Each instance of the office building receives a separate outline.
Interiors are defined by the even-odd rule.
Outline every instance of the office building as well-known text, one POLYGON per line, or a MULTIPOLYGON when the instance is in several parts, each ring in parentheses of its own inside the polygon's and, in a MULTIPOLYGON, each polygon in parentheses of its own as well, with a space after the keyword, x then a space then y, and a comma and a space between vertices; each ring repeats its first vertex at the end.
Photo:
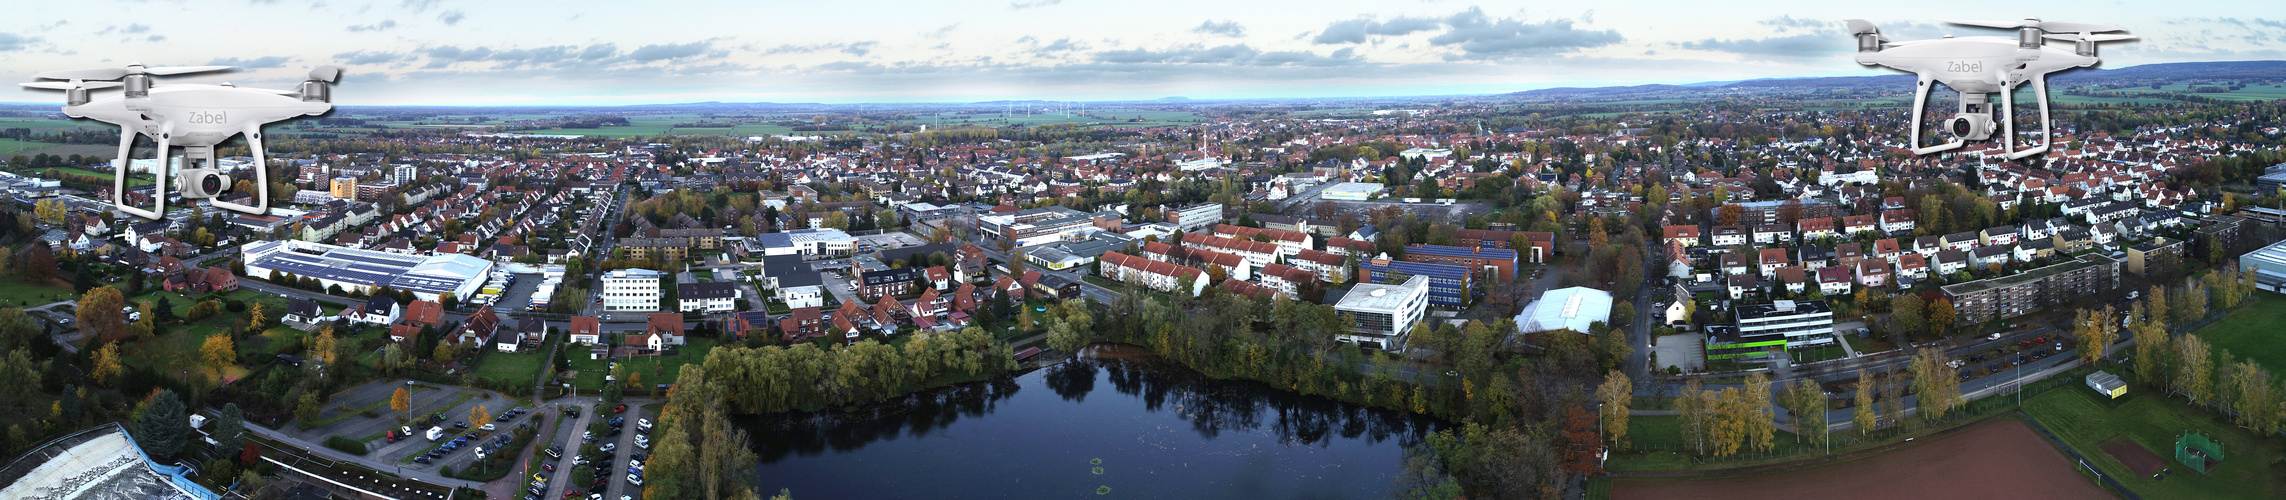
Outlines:
POLYGON ((1360 262, 1357 270, 1360 283, 1398 284, 1413 276, 1424 276, 1429 278, 1429 303, 1434 306, 1464 308, 1472 299, 1473 269, 1465 266, 1447 264, 1398 261, 1386 259, 1371 259, 1360 262))
POLYGON ((1825 301, 1798 301, 1779 300, 1769 304, 1758 304, 1739 306, 1734 309, 1739 338, 1743 341, 1754 342, 1784 340, 1788 348, 1833 344, 1835 340, 1833 311, 1825 301))
POLYGON ((1338 341, 1358 343, 1361 347, 1391 350, 1400 349, 1412 328, 1425 315, 1429 292, 1429 279, 1424 276, 1411 276, 1403 283, 1394 285, 1374 284, 1358 284, 1341 297, 1335 304, 1335 310, 1353 320, 1346 333, 1337 336, 1338 341))
POLYGON ((1177 226, 1181 231, 1190 232, 1209 227, 1222 222, 1223 205, 1218 203, 1203 203, 1170 210, 1165 213, 1166 221, 1177 226))
POLYGON ((609 311, 659 311, 662 295, 661 286, 662 274, 657 271, 642 269, 622 269, 609 272, 603 278, 604 285, 602 295, 604 308, 609 311))

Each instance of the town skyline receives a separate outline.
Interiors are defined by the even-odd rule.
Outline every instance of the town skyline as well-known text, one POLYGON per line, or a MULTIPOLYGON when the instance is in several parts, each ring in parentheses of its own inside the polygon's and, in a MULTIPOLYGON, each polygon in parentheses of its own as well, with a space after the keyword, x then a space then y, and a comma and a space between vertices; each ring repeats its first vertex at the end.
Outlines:
MULTIPOLYGON (((1387 5, 1366 2, 1114 5, 1073 0, 983 1, 886 9, 876 6, 685 3, 641 10, 581 4, 465 3, 430 0, 298 3, 264 0, 225 10, 168 2, 119 2, 120 16, 91 18, 58 5, 32 5, 0 26, 0 74, 24 82, 38 71, 123 64, 239 66, 239 71, 169 80, 287 88, 312 66, 334 63, 350 67, 339 100, 344 105, 616 105, 702 102, 921 103, 1010 100, 1127 101, 1179 97, 1196 99, 1339 98, 1492 94, 1533 89, 1892 74, 1852 63, 1842 19, 1868 18, 1894 40, 2007 33, 1941 24, 1946 19, 2016 19, 2032 13, 2053 20, 2119 24, 2139 39, 2106 47, 2106 68, 2173 62, 2286 59, 2286 40, 2270 34, 2286 21, 2235 16, 2258 5, 2250 2, 2209 2, 2187 5, 2057 5, 2018 13, 1935 14, 1906 7, 1769 3, 1747 6, 1644 1, 1635 8, 1512 8, 1452 2, 1387 5)), ((47 93, 21 91, 0 102, 46 102, 47 93)))

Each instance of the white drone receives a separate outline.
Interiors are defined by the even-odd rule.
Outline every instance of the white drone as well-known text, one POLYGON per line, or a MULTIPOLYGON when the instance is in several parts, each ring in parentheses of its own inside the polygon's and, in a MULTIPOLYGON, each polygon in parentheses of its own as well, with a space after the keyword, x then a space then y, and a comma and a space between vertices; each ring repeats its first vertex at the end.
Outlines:
POLYGON ((1858 42, 1855 60, 1862 65, 1879 65, 1919 76, 1913 103, 1911 145, 1916 155, 1959 149, 1965 142, 1988 140, 1993 133, 1993 113, 1989 99, 1990 93, 1999 92, 2006 158, 2013 160, 2039 154, 2050 149, 2051 127, 2045 76, 2054 72, 2099 64, 2096 43, 2133 39, 2127 34, 2095 34, 2125 30, 2115 26, 2082 23, 2046 22, 2031 17, 2021 21, 1947 21, 1952 24, 2018 30, 2017 37, 1981 36, 1890 43, 1871 22, 1855 19, 1845 21, 1858 42), (1933 80, 1961 93, 1958 112, 1941 127, 1955 138, 1952 142, 1925 147, 1920 144, 1921 121, 1933 80), (2041 137, 2038 147, 2016 150, 2012 89, 2030 81, 2040 103, 2041 137), (2044 46, 2043 38, 2071 41, 2076 45, 2072 52, 2044 46))
POLYGON ((65 115, 77 118, 88 118, 121 126, 121 137, 112 201, 118 210, 147 219, 158 219, 166 212, 167 166, 171 157, 170 146, 184 149, 184 163, 176 175, 184 199, 208 199, 217 207, 250 214, 265 214, 268 206, 267 164, 261 140, 262 125, 303 116, 321 115, 331 110, 329 85, 343 72, 339 66, 315 67, 296 91, 241 88, 226 82, 220 85, 182 84, 155 85, 152 77, 210 72, 234 69, 227 66, 146 67, 138 63, 122 68, 99 68, 42 72, 34 75, 36 79, 70 81, 22 83, 24 87, 66 91, 65 115), (228 177, 213 167, 215 144, 244 133, 255 160, 254 206, 214 199, 232 185, 228 177), (132 147, 138 134, 156 140, 156 208, 149 210, 128 206, 125 196, 132 147), (123 86, 123 95, 92 101, 90 91, 123 86))

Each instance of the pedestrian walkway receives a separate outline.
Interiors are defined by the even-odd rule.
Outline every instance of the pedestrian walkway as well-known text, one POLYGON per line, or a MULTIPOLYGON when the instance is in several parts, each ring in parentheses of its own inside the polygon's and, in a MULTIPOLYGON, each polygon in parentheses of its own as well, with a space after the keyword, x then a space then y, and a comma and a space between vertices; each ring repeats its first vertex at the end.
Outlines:
POLYGON ((1858 358, 1859 354, 1844 337, 1845 334, 1838 330, 1830 333, 1835 339, 1836 343, 1842 346, 1847 354, 1847 358, 1858 358))

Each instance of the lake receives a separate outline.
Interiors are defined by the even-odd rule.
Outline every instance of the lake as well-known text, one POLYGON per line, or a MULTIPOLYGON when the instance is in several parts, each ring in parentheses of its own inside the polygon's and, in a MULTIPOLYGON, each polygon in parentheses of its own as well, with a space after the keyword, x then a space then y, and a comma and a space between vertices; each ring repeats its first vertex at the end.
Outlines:
POLYGON ((1083 358, 1010 378, 908 397, 894 404, 857 412, 755 418, 743 421, 762 459, 757 474, 764 497, 788 488, 797 499, 975 499, 1008 498, 1356 499, 1389 497, 1403 468, 1404 448, 1445 425, 1433 419, 1291 394, 1257 383, 1213 380, 1129 346, 1098 345, 1083 358))

